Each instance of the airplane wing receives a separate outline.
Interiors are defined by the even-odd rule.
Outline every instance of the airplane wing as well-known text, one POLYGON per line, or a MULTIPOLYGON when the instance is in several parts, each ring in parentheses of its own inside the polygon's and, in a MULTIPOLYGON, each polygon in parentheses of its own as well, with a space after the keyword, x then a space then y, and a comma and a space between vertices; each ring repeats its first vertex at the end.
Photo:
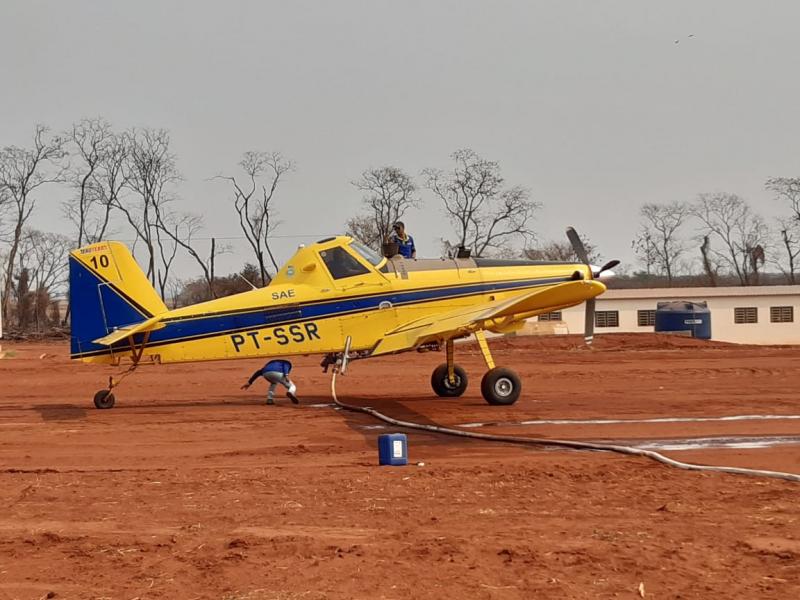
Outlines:
POLYGON ((578 280, 563 283, 543 289, 525 292, 499 303, 488 302, 475 306, 467 307, 414 320, 386 333, 373 352, 372 356, 407 350, 428 342, 468 335, 478 330, 507 327, 512 324, 536 315, 557 309, 576 305, 605 291, 605 285, 595 280, 578 280))
POLYGON ((103 337, 93 340, 93 343, 107 346, 111 346, 115 343, 135 334, 165 328, 164 324, 159 322, 160 317, 156 316, 141 322, 117 328, 111 333, 103 337))

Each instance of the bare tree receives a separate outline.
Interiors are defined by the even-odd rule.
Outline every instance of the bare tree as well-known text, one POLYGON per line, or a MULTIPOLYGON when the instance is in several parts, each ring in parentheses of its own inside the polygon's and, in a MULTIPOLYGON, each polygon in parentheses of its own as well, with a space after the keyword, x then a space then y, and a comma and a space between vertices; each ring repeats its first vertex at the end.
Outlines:
POLYGON ((45 232, 27 227, 23 233, 18 253, 18 270, 28 269, 32 287, 36 289, 44 288, 49 292, 63 292, 66 288, 66 277, 68 269, 68 256, 73 243, 68 237, 57 233, 45 232))
POLYGON ((5 281, 6 275, 6 271, 8 267, 8 252, 6 251, 0 246, 0 281, 5 281))
POLYGON ((382 244, 392 231, 392 225, 401 219, 408 209, 419 206, 419 200, 416 196, 417 189, 412 177, 397 167, 386 166, 379 168, 371 168, 364 171, 358 180, 350 183, 364 193, 362 201, 366 210, 364 215, 348 221, 348 234, 352 234, 366 244, 379 251, 382 244), (351 229, 351 224, 356 226, 351 229))
POLYGON ((285 174, 294 169, 293 163, 278 153, 247 151, 239 163, 245 174, 245 182, 240 184, 234 176, 218 176, 217 178, 229 181, 233 187, 234 206, 239 218, 240 226, 254 253, 260 273, 261 285, 266 285, 270 280, 266 264, 265 251, 276 272, 278 267, 270 247, 270 236, 274 231, 278 224, 274 217, 274 211, 272 205, 279 182, 285 174))
MULTIPOLYGON (((203 272, 204 278, 208 286, 209 297, 213 299, 217 297, 214 283, 215 279, 215 272, 216 258, 230 249, 224 245, 218 245, 215 238, 210 238, 210 247, 208 257, 202 257, 196 246, 195 236, 203 227, 202 217, 186 213, 178 216, 169 215, 167 221, 159 217, 159 228, 165 235, 171 239, 175 246, 183 248, 197 263, 203 272)), ((180 290, 186 282, 181 282, 180 290)), ((175 286, 170 286, 173 291, 175 286)))
POLYGON ((717 250, 709 243, 706 247, 707 255, 713 257, 736 275, 742 285, 753 285, 758 283, 759 271, 765 260, 765 249, 768 237, 768 229, 762 218, 754 212, 742 198, 734 194, 723 193, 700 194, 698 201, 692 208, 693 214, 701 221, 703 234, 708 236, 710 241, 717 240, 722 246, 723 250, 717 250))
POLYGON ((81 120, 73 125, 72 130, 68 134, 73 152, 77 159, 70 169, 69 178, 76 195, 64 204, 65 216, 75 225, 77 233, 77 243, 79 247, 86 243, 91 243, 101 240, 106 234, 112 210, 119 202, 119 194, 128 181, 125 170, 128 153, 128 136, 115 134, 109 123, 99 118, 81 120))
POLYGON ((656 245, 651 231, 641 230, 637 236, 633 241, 631 245, 636 255, 645 267, 645 272, 649 277, 656 270, 657 256, 656 245))
POLYGON ((784 217, 777 220, 779 238, 777 244, 784 249, 786 261, 777 259, 770 262, 779 268, 784 274, 788 283, 792 285, 797 284, 797 276, 796 276, 800 254, 800 222, 796 221, 793 217, 784 217))
POLYGON ((93 204, 98 201, 100 195, 95 186, 95 175, 100 167, 107 139, 112 135, 110 124, 100 118, 95 119, 84 119, 72 125, 72 130, 67 134, 70 140, 70 145, 75 155, 79 160, 70 167, 68 176, 71 184, 75 191, 75 196, 73 200, 64 203, 64 211, 67 218, 73 222, 77 229, 77 247, 82 246, 86 237, 87 222, 93 204))
POLYGON ((678 233, 691 214, 690 206, 686 203, 678 202, 664 205, 654 204, 646 204, 641 207, 640 214, 642 221, 640 231, 634 243, 634 249, 639 257, 646 264, 648 275, 653 267, 661 274, 667 275, 668 285, 672 285, 673 279, 680 256, 686 251, 685 242, 678 237, 678 233))
POLYGON ((474 256, 481 256, 488 251, 508 248, 517 238, 526 241, 534 236, 529 224, 538 205, 530 199, 529 190, 519 186, 505 189, 498 162, 483 159, 470 149, 461 149, 450 155, 456 164, 452 171, 447 173, 437 169, 424 169, 425 184, 443 203, 445 211, 456 230, 456 239, 448 242, 451 247, 460 246, 471 249, 474 256))
POLYGON ((22 330, 31 319, 37 329, 49 319, 47 315, 52 294, 66 289, 66 277, 68 269, 68 256, 72 243, 68 236, 26 228, 20 241, 17 257, 15 278, 18 282, 16 293, 18 305, 18 324, 22 330))
POLYGON ((134 192, 132 200, 124 201, 118 194, 113 200, 113 205, 123 213, 138 239, 142 241, 147 252, 147 275, 154 286, 158 283, 163 297, 170 269, 177 250, 173 241, 167 236, 162 235, 163 231, 159 226, 160 221, 168 222, 168 203, 174 199, 171 187, 182 178, 176 166, 176 158, 170 151, 170 135, 165 129, 133 129, 126 134, 127 159, 124 164, 124 173, 117 176, 125 178, 125 185, 134 192))
MULTIPOLYGON (((8 253, 3 249, 3 245, 8 243, 10 239, 9 222, 7 218, 10 212, 11 202, 11 197, 5 188, 0 187, 0 287, 6 282, 6 274, 8 266, 8 253)), ((0 304, 0 311, 2 311, 4 304, 0 304)), ((0 316, 5 315, 4 311, 0 316)), ((0 318, 0 323, 2 322, 2 318, 0 318)))
POLYGON ((169 307, 173 310, 179 307, 179 303, 181 292, 187 284, 186 280, 174 277, 170 279, 168 286, 168 290, 169 307))
POLYGON ((166 301, 166 291, 172 265, 178 253, 178 245, 177 240, 180 239, 180 220, 174 216, 170 211, 162 214, 158 210, 156 214, 157 218, 155 232, 157 255, 159 260, 156 270, 156 281, 161 298, 166 301), (163 222, 164 226, 160 226, 163 222), (174 233, 170 233, 174 229, 174 233))
MULTIPOLYGON (((6 228, 7 224, 6 220, 10 211, 11 203, 11 195, 5 187, 0 187, 0 242, 6 241, 5 239, 7 232, 6 228)), ((1 264, 4 261, 0 261, 1 264)))
POLYGON ((119 208, 122 204, 121 194, 128 185, 129 173, 128 164, 130 152, 130 137, 126 134, 115 134, 108 142, 101 160, 101 167, 97 172, 95 178, 95 188, 101 195, 102 218, 98 219, 94 228, 87 233, 87 242, 96 242, 105 238, 109 227, 111 211, 115 208, 119 208))
POLYGON ((791 215, 795 220, 800 221, 800 177, 792 178, 778 177, 780 178, 771 178, 766 181, 765 187, 776 194, 776 198, 787 204, 791 215))
MULTIPOLYGON (((543 261, 574 262, 579 263, 580 261, 573 248, 569 242, 549 241, 535 248, 528 248, 523 251, 523 256, 528 259, 532 260, 543 261)), ((590 262, 595 263, 600 261, 600 257, 594 244, 593 244, 584 236, 583 241, 590 262)))
POLYGON ((780 235, 779 245, 786 251, 786 267, 781 260, 771 261, 779 266, 786 276, 787 280, 790 284, 795 284, 798 259, 800 255, 800 178, 769 178, 765 184, 766 189, 773 192, 777 198, 790 210, 788 216, 781 217, 778 222, 780 235))
POLYGON ((33 147, 29 149, 12 146, 0 149, 0 195, 10 207, 12 232, 10 236, 10 246, 8 254, 3 296, 3 317, 7 319, 10 303, 10 296, 13 284, 14 265, 25 226, 34 210, 36 202, 35 192, 42 186, 51 183, 63 181, 66 168, 58 163, 65 155, 63 139, 57 136, 50 136, 48 128, 42 125, 35 125, 33 147))
POLYGON ((372 215, 361 214, 348 219, 345 224, 345 234, 352 237, 368 246, 379 249, 378 240, 383 240, 384 238, 379 231, 373 218, 372 215))
POLYGON ((704 235, 702 238, 702 243, 700 247, 700 250, 702 258, 702 264, 704 272, 708 278, 709 283, 712 287, 716 287, 717 283, 717 272, 718 268, 711 255, 710 246, 710 239, 709 235, 704 235))

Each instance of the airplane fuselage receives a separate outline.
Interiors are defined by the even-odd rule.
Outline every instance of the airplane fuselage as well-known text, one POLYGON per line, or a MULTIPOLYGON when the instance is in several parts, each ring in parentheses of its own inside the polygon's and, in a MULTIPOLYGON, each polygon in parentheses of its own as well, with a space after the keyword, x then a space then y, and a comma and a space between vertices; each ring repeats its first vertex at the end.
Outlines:
MULTIPOLYGON (((341 351, 348 336, 352 339, 351 349, 358 351, 371 351, 387 331, 419 318, 492 302, 500 302, 526 291, 554 286, 574 278, 577 274, 591 279, 591 271, 583 264, 483 260, 477 259, 405 260, 401 258, 372 262, 348 246, 343 246, 359 264, 354 274, 333 271, 325 261, 341 238, 335 238, 325 244, 300 249, 266 287, 169 311, 160 317, 161 329, 133 335, 133 347, 143 345, 141 360, 164 363, 329 353, 341 351)), ((131 338, 118 341, 109 347, 83 347, 71 357, 88 362, 114 363, 132 354, 131 338)))

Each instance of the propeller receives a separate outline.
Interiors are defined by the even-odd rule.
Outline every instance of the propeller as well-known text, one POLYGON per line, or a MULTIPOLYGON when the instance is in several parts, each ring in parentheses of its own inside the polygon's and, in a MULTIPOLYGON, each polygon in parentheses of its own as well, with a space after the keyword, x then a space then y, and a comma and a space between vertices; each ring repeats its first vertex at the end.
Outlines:
MULTIPOLYGON (((599 268, 591 264, 589 260, 588 254, 582 241, 576 230, 572 227, 569 227, 566 232, 569 240, 578 259, 590 268, 593 278, 600 278, 604 273, 608 272, 606 276, 612 275, 609 270, 621 263, 619 260, 611 260, 599 268)), ((586 345, 591 347, 594 335, 595 315, 595 311, 596 305, 595 298, 586 300, 584 336, 586 345)))
POLYGON ((596 303, 595 298, 591 298, 586 301, 584 337, 586 345, 590 347, 592 346, 594 334, 595 314, 596 303))
MULTIPOLYGON (((615 259, 610 261, 605 264, 598 270, 595 272, 593 269, 593 276, 596 278, 602 278, 603 274, 607 271, 609 271, 621 263, 615 259)), ((612 271, 607 277, 613 275, 612 271)))
POLYGON ((581 239, 576 230, 572 227, 568 227, 566 233, 569 240, 579 260, 585 264, 590 266, 588 255, 581 239))

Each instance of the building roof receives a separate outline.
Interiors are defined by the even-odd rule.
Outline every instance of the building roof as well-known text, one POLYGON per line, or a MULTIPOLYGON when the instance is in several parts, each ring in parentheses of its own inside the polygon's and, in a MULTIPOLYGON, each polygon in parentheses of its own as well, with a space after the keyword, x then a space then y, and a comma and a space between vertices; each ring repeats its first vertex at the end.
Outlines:
POLYGON ((630 299, 701 299, 713 297, 772 296, 800 296, 800 285, 778 285, 776 286, 737 286, 713 287, 652 288, 608 289, 599 299, 615 300, 630 299))

